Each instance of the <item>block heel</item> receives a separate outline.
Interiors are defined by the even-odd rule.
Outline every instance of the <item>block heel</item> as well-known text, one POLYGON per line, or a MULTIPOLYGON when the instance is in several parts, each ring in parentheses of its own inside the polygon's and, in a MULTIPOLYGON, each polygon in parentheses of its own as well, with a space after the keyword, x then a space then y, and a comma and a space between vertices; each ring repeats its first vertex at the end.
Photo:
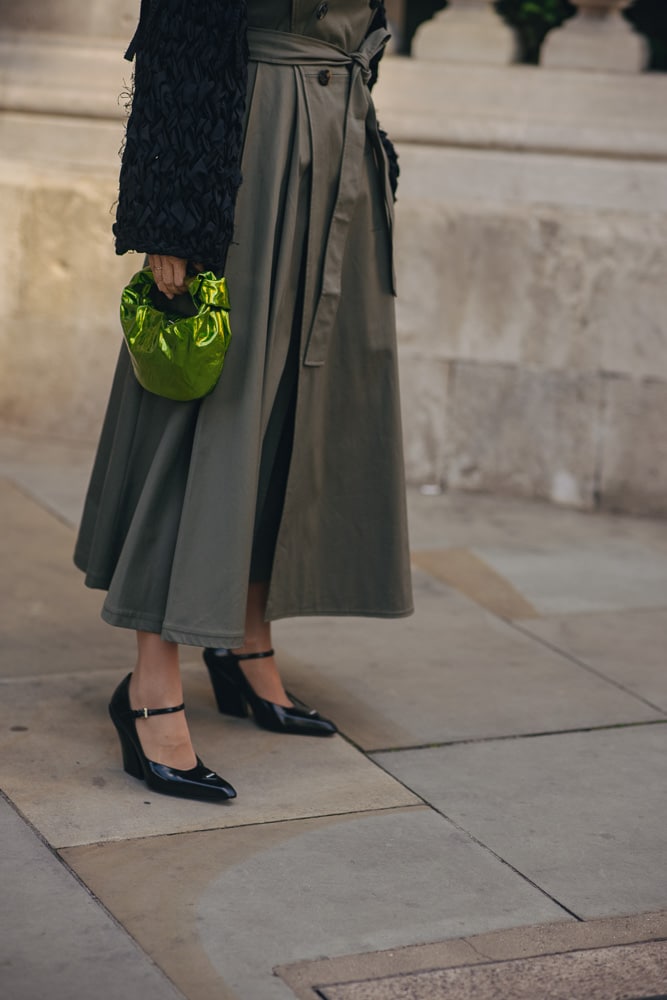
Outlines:
POLYGON ((204 658, 208 671, 217 706, 220 713, 239 718, 246 718, 249 713, 248 703, 237 677, 231 675, 229 671, 225 670, 225 666, 215 655, 216 651, 207 649, 204 654, 204 658))
POLYGON ((257 653, 237 654, 226 648, 205 648, 203 658, 208 670, 219 711, 224 714, 246 718, 250 706, 255 722, 259 727, 278 733, 318 736, 332 736, 338 731, 334 723, 308 708, 295 706, 287 707, 270 702, 258 696, 247 679, 240 666, 240 661, 266 658, 275 655, 273 650, 257 653))
POLYGON ((122 730, 117 730, 121 747, 123 768, 126 773, 138 779, 144 779, 144 772, 141 760, 134 747, 128 738, 122 730))

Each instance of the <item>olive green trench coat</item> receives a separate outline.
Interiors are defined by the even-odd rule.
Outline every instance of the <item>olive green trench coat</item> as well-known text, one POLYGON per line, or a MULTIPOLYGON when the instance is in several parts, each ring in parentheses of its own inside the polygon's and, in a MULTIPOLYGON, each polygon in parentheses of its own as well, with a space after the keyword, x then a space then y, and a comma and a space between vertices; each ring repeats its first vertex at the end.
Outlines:
MULTIPOLYGON (((369 19, 368 4, 349 1, 314 37, 300 33, 306 26, 293 18, 287 35, 273 16, 282 4, 259 4, 265 20, 251 19, 249 100, 242 167, 244 178, 235 213, 236 232, 226 271, 232 304, 232 341, 221 378, 213 393, 201 401, 180 404, 152 395, 137 385, 123 345, 100 440, 74 558, 90 586, 109 590, 101 614, 111 624, 154 632, 169 640, 196 646, 241 646, 259 490, 268 473, 263 445, 286 367, 291 366, 295 411, 291 456, 271 575, 267 620, 304 615, 404 616, 412 611, 397 368, 392 257, 392 209, 385 162, 366 79, 368 59, 382 39, 372 37, 362 46, 369 19)), ((285 4, 286 10, 310 9, 312 4, 285 4)))

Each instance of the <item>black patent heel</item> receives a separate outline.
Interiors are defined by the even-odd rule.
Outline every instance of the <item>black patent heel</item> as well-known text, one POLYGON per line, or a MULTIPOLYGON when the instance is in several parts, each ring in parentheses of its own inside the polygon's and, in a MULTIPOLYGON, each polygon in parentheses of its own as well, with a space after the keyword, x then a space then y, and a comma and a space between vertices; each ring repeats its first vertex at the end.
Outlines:
POLYGON ((108 708, 111 719, 117 731, 120 743, 124 770, 133 777, 144 780, 147 786, 154 791, 183 798, 225 801, 236 797, 236 791, 226 780, 208 769, 197 756, 196 766, 187 770, 180 770, 147 758, 144 752, 136 730, 136 719, 184 711, 185 705, 156 709, 132 709, 129 700, 129 683, 132 674, 128 674, 115 691, 108 708))
POLYGON ((124 732, 116 727, 118 734, 121 747, 122 759, 124 771, 135 778, 143 779, 144 775, 142 764, 140 759, 134 747, 129 739, 124 732))
POLYGON ((274 650, 257 653, 237 654, 226 648, 205 648, 203 658, 208 670, 218 708, 221 713, 238 717, 246 717, 250 706, 255 722, 260 727, 274 732, 318 736, 332 736, 338 731, 334 723, 308 708, 295 706, 287 707, 270 702, 257 695, 239 665, 239 661, 272 657, 274 650))
POLYGON ((245 718, 249 715, 248 703, 238 677, 232 672, 225 670, 225 665, 221 658, 215 656, 217 651, 207 649, 204 653, 204 660, 207 667, 218 709, 220 713, 239 718, 245 718))

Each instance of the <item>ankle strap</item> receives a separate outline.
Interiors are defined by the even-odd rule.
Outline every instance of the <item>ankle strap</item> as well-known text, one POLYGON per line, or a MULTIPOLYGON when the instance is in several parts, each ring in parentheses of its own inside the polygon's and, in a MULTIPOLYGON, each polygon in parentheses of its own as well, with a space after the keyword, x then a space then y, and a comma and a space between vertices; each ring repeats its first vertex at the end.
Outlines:
POLYGON ((144 718, 184 711, 185 707, 185 702, 180 705, 175 707, 171 707, 155 709, 141 708, 143 709, 134 710, 130 709, 130 715, 134 718, 144 718))
POLYGON ((246 660, 266 658, 274 656, 274 650, 270 648, 270 650, 262 652, 245 653, 239 654, 229 650, 229 651, 234 658, 238 660, 246 660))

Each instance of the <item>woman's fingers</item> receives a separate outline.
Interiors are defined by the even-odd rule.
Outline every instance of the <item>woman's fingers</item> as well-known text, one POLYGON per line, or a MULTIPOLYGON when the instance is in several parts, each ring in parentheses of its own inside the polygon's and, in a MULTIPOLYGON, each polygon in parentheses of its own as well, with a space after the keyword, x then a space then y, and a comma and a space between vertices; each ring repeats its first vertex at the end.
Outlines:
POLYGON ((187 261, 177 257, 162 255, 149 255, 149 263, 158 288, 164 294, 170 299, 186 291, 186 286, 185 282, 187 261))

